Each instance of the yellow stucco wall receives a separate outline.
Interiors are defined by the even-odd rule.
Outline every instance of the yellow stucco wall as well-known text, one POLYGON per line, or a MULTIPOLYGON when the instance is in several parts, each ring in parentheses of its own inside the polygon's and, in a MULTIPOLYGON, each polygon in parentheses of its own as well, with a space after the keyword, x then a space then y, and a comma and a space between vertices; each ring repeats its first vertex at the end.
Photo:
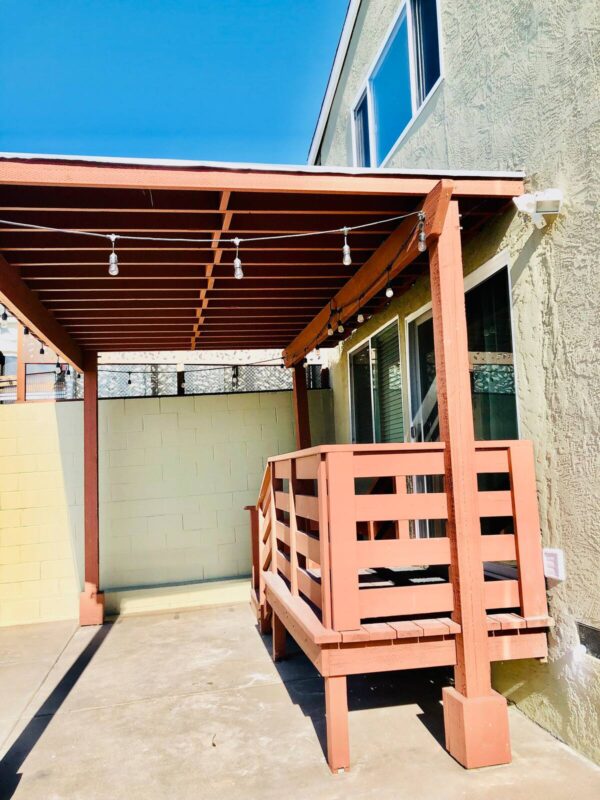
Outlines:
POLYGON ((82 437, 82 403, 55 404, 49 403, 29 403, 25 404, 0 406, 0 626, 77 617, 78 609, 79 577, 78 564, 81 564, 83 534, 82 437))
MULTIPOLYGON (((225 587, 217 579, 246 577, 250 571, 248 514, 242 507, 255 502, 267 456, 295 449, 290 391, 216 396, 104 400, 99 405, 101 587, 107 592, 107 608, 111 613, 232 601, 245 591, 246 582, 237 580, 225 587), (213 585, 168 587, 173 584, 215 580, 213 585), (156 587, 149 591, 131 591, 131 587, 156 587)), ((0 625, 7 625, 77 617, 82 570, 83 542, 83 431, 82 402, 34 403, 0 406, 0 625)), ((314 443, 332 441, 331 392, 312 391, 308 394, 314 443)))

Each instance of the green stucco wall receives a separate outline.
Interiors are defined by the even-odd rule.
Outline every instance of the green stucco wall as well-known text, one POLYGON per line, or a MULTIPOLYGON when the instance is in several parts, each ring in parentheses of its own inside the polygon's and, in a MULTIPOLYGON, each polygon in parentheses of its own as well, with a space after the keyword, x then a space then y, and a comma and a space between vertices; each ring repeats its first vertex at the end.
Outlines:
MULTIPOLYGON (((540 724, 600 763, 600 660, 588 655, 577 661, 573 652, 578 640, 576 620, 600 627, 600 448, 600 366, 600 264, 600 5, 597 0, 474 2, 467 0, 441 0, 444 79, 387 165, 398 168, 497 170, 525 169, 531 189, 559 186, 565 194, 564 212, 542 232, 511 211, 488 226, 464 251, 465 272, 474 269, 505 248, 509 251, 512 284, 521 435, 534 441, 544 545, 564 548, 568 580, 549 589, 550 610, 556 621, 548 664, 526 661, 495 665, 495 685, 540 724)), ((351 164, 349 111, 399 4, 390 0, 366 0, 362 5, 321 149, 322 164, 351 164)), ((346 350, 390 317, 400 314, 400 332, 404 335, 404 316, 429 300, 429 285, 424 278, 406 295, 360 329, 344 347, 332 367, 337 439, 349 439, 346 350)))

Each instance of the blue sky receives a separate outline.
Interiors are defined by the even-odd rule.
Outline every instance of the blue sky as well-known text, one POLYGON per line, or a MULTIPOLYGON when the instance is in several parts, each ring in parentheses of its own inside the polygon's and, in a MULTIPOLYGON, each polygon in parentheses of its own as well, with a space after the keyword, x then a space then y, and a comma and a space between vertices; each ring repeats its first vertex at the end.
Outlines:
POLYGON ((347 6, 345 0, 1 0, 2 45, 0 49, 0 151, 138 157, 152 157, 304 164, 347 6))

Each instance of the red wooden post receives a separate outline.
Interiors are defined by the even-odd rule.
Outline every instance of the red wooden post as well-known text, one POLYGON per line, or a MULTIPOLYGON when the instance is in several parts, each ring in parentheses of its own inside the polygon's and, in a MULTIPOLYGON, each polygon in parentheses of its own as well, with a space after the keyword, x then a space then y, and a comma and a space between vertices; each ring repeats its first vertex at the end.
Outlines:
POLYGON ((510 762, 511 757, 506 699, 491 689, 480 527, 478 508, 474 431, 470 383, 458 202, 451 201, 440 238, 430 244, 430 266, 437 388, 441 439, 445 442, 445 475, 448 510, 447 528, 451 555, 451 576, 454 600, 453 618, 461 625, 461 633, 456 636, 457 663, 455 669, 455 688, 447 687, 443 690, 444 718, 447 750, 465 767, 480 767, 510 762))
POLYGON ((338 631, 356 629, 360 627, 359 584, 356 554, 357 535, 356 531, 355 494, 352 452, 327 452, 328 513, 330 548, 330 570, 333 628, 338 631))
POLYGON ((311 440, 309 414, 308 399, 305 368, 301 362, 293 367, 293 400, 295 425, 296 447, 299 450, 311 447, 311 440))
POLYGON ((17 375, 16 398, 16 402, 24 402, 26 399, 26 353, 24 329, 22 325, 18 322, 17 331, 18 329, 17 340, 17 375))
POLYGON ((80 625, 97 625, 103 623, 104 595, 99 589, 99 500, 98 477, 98 408, 97 385, 97 353, 86 353, 84 360, 84 398, 83 405, 84 427, 84 590, 80 596, 80 625))
POLYGON ((531 441, 514 441, 509 448, 509 461, 518 568, 521 612, 524 617, 546 617, 548 612, 543 565, 535 473, 532 445, 531 441))
POLYGON ((330 769, 335 773, 342 769, 347 770, 350 764, 348 718, 347 683, 347 676, 333 676, 324 678, 325 690, 326 719, 327 758, 330 769))

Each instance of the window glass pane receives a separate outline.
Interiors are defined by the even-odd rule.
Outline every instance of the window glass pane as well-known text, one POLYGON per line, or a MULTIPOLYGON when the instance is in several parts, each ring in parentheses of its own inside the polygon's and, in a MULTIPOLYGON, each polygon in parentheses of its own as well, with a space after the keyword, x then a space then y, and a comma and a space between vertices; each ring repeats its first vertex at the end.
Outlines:
POLYGON ((368 107, 367 95, 365 94, 355 110, 355 128, 356 144, 357 166, 370 167, 371 163, 369 134, 368 107))
POLYGON ((420 106, 440 76, 440 65, 436 0, 412 0, 412 9, 414 32, 414 46, 416 65, 417 106, 420 106))
POLYGON ((476 438, 481 440, 518 438, 509 284, 507 269, 502 269, 465 294, 469 356, 471 365, 473 410, 476 438))
POLYGON ((412 117, 410 70, 406 12, 404 9, 390 43, 371 79, 375 120, 377 164, 381 164, 412 117))
POLYGON ((353 441, 357 443, 373 443, 373 429, 371 395, 371 386, 369 356, 369 348, 368 344, 350 356, 351 387, 353 435, 353 441))
POLYGON ((375 414, 375 437, 377 442, 400 442, 404 441, 401 373, 398 331, 395 322, 371 340, 372 354, 372 368, 375 414))

